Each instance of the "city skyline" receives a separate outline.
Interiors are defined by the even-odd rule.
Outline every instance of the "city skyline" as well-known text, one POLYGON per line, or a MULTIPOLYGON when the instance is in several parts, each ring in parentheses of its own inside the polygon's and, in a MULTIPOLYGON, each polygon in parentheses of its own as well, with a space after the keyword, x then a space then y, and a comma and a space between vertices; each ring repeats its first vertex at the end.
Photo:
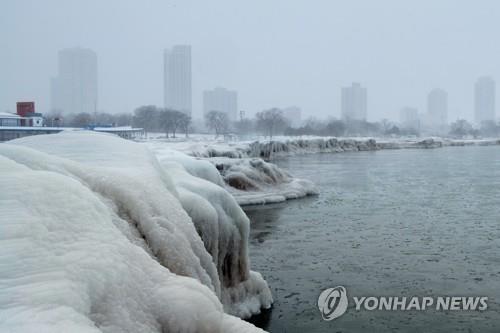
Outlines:
MULTIPOLYGON (((68 110, 73 113, 98 111, 98 97, 97 54, 91 49, 79 47, 60 49, 58 55, 58 74, 50 78, 50 108, 47 112, 56 112, 68 110), (92 91, 85 97, 81 97, 75 101, 86 101, 82 104, 74 101, 75 89, 88 85, 92 91), (68 95, 72 96, 73 104, 67 101, 68 95), (85 83, 77 84, 79 80, 85 80, 85 83), (61 94, 62 86, 66 87, 61 94), (71 105, 69 108, 61 105, 71 105)), ((164 83, 164 107, 185 112, 192 114, 192 102, 194 97, 192 92, 191 55, 191 44, 174 45, 163 50, 164 67, 163 71, 164 83), (183 87, 179 88, 179 81, 183 87), (172 91, 168 91, 168 85, 172 91)), ((482 120, 497 120, 495 105, 496 88, 495 81, 489 76, 481 76, 475 81, 473 94, 474 102, 474 123, 478 126, 482 120), (483 108, 486 103, 488 117, 481 120, 481 111, 477 110, 483 108), (478 86, 486 86, 487 93, 482 92, 482 98, 477 98, 481 91, 478 86), (486 98, 487 102, 480 103, 486 98)), ((444 89, 434 88, 427 94, 426 113, 418 113, 419 121, 419 126, 441 128, 450 123, 448 116, 448 93, 444 89)), ((350 119, 367 120, 367 89, 357 82, 352 82, 350 87, 341 87, 341 96, 340 119, 346 119, 347 113, 356 114, 350 119)), ((221 90, 236 95, 237 102, 237 90, 230 91, 221 87, 217 87, 211 90, 206 89, 202 90, 202 116, 206 113, 205 101, 207 92, 214 93, 221 90)), ((399 116, 391 119, 404 125, 403 113, 410 110, 414 111, 419 109, 412 107, 404 107, 399 109, 399 116)), ((237 120, 239 111, 236 101, 235 111, 229 112, 231 120, 237 120)))
MULTIPOLYGON (((83 112, 91 113, 98 111, 98 92, 97 55, 92 49, 77 47, 58 50, 58 74, 50 78, 50 96, 51 106, 48 112, 78 113, 83 112)), ((164 49, 163 53, 164 65, 163 73, 164 79, 164 107, 181 111, 192 115, 192 100, 191 45, 174 45, 169 49, 164 49)), ((448 94, 446 90, 439 88, 433 88, 427 95, 426 113, 418 113, 418 109, 414 107, 404 107, 399 109, 399 116, 391 119, 407 127, 414 112, 418 115, 418 127, 423 126, 428 128, 442 129, 451 122, 448 116, 448 94)), ((495 105, 496 87, 494 79, 489 76, 481 76, 474 82, 474 124, 478 125, 485 120, 497 120, 495 105)), ((339 119, 367 120, 367 88, 356 82, 352 82, 350 87, 341 87, 341 115, 339 119)), ((206 114, 207 109, 220 110, 227 113, 232 121, 238 120, 239 111, 237 101, 237 91, 217 87, 211 90, 206 89, 202 90, 202 115, 206 114), (230 99, 226 98, 225 94, 231 94, 230 99)), ((294 121, 294 126, 298 127, 298 122, 294 121)))
POLYGON ((49 79, 57 70, 56 52, 66 47, 79 46, 91 48, 99 55, 99 109, 110 113, 129 112, 140 105, 151 104, 163 106, 163 49, 176 44, 191 44, 193 52, 192 66, 193 116, 200 118, 202 111, 202 91, 208 87, 225 86, 238 91, 240 108, 249 114, 278 105, 300 105, 305 117, 340 117, 340 87, 355 81, 362 82, 370 91, 368 120, 373 121, 384 118, 396 119, 401 105, 413 105, 420 110, 426 110, 426 93, 434 87, 443 87, 449 94, 448 121, 460 118, 474 120, 474 99, 471 87, 479 76, 500 77, 500 64, 496 56, 500 51, 500 45, 491 42, 488 36, 498 28, 494 15, 500 11, 500 3, 493 1, 481 1, 481 5, 445 0, 437 2, 428 0, 408 4, 387 0, 372 3, 320 1, 313 6, 298 2, 272 3, 261 1, 237 5, 229 1, 212 4, 197 1, 169 2, 152 1, 148 6, 138 6, 135 2, 111 0, 105 3, 93 0, 69 4, 52 0, 42 3, 25 0, 2 2, 0 13, 0 33, 4 51, 0 56, 0 111, 12 110, 17 100, 35 100, 41 111, 47 112, 50 107, 49 79), (131 25, 138 17, 148 17, 137 25, 131 25), (36 29, 17 23, 30 21, 36 29), (300 25, 305 19, 312 23, 306 27, 300 25), (109 16, 113 17, 117 24, 109 25, 109 16), (444 15, 448 18, 446 27, 441 24, 444 15), (270 12, 281 12, 278 18, 270 12))

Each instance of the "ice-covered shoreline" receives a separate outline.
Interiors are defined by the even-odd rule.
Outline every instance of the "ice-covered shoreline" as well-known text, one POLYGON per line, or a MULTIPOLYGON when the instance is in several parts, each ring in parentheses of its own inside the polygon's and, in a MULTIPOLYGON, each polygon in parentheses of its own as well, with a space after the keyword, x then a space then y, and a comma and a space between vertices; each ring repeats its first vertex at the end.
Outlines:
POLYGON ((256 332, 261 330, 237 317, 247 317, 271 306, 272 298, 268 285, 259 273, 250 270, 248 247, 249 220, 233 197, 220 186, 220 177, 212 164, 176 153, 183 162, 161 161, 142 145, 104 134, 81 132, 22 138, 0 145, 0 215, 4 221, 0 227, 0 265, 8 269, 0 270, 0 330, 24 332, 29 331, 104 332, 256 332), (182 164, 191 166, 190 173, 182 164))
POLYGON ((480 140, 454 140, 438 138, 416 139, 405 139, 339 138, 308 137, 302 138, 278 137, 274 140, 232 141, 226 142, 215 140, 211 137, 196 137, 188 139, 166 140, 159 138, 145 142, 158 155, 164 155, 163 150, 180 152, 211 163, 216 166, 224 181, 221 185, 225 187, 235 198, 240 205, 249 205, 275 203, 319 193, 314 184, 307 180, 295 178, 271 163, 273 158, 284 157, 299 154, 351 152, 354 151, 372 151, 386 149, 422 149, 439 148, 447 146, 482 145, 499 145, 500 141, 496 139, 480 140))
POLYGON ((347 138, 325 137, 306 137, 302 138, 288 137, 277 137, 272 140, 265 140, 231 141, 227 142, 211 139, 200 140, 194 139, 173 141, 158 139, 149 142, 164 143, 172 149, 183 152, 191 156, 203 158, 223 157, 234 158, 245 158, 254 157, 266 159, 271 159, 275 157, 283 157, 298 154, 323 153, 335 153, 351 151, 367 151, 387 149, 419 149, 438 148, 450 146, 489 145, 500 145, 500 139, 463 139, 463 140, 432 137, 420 139, 416 138, 406 139, 399 138, 395 139, 377 138, 347 138))
POLYGON ((189 172, 199 177, 204 178, 224 188, 231 193, 240 206, 276 203, 292 199, 318 194, 316 186, 308 180, 295 178, 275 165, 260 158, 240 157, 235 158, 223 157, 213 157, 209 158, 190 156, 173 149, 168 143, 155 141, 147 144, 160 161, 180 163, 189 172), (206 164, 212 165, 216 168, 196 168, 193 161, 201 165, 206 164), (202 170, 212 170, 210 174, 201 174, 202 170))

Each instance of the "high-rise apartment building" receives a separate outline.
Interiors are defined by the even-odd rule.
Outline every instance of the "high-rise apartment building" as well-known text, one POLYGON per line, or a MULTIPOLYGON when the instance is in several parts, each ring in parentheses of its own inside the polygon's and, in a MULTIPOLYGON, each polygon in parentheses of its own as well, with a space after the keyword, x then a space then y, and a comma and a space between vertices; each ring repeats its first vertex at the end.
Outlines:
POLYGON ((192 80, 191 57, 191 45, 176 45, 169 49, 164 50, 164 106, 167 108, 183 112, 191 116, 192 108, 192 80))
POLYGON ((69 48, 59 51, 58 56, 58 75, 51 80, 51 99, 52 109, 66 113, 83 113, 81 112, 92 113, 97 110, 98 95, 97 56, 95 52, 89 49, 81 48, 69 48))
POLYGON ((351 87, 343 87, 341 91, 341 111, 343 120, 367 120, 367 89, 362 87, 359 83, 353 83, 351 87))
POLYGON ((494 80, 490 77, 481 77, 476 81, 475 86, 474 92, 475 120, 476 124, 480 125, 482 121, 495 120, 495 103, 496 85, 494 80))

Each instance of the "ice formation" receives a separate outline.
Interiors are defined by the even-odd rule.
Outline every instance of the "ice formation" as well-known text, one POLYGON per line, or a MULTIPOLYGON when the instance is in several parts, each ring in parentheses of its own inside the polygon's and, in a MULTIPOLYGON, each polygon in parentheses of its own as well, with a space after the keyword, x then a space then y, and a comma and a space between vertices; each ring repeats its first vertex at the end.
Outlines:
POLYGON ((180 162, 161 162, 143 145, 126 141, 110 135, 85 132, 75 132, 44 136, 28 137, 0 145, 0 215, 4 221, 0 227, 0 265, 5 268, 0 271, 0 331, 87 332, 252 332, 261 330, 229 314, 245 317, 271 305, 272 299, 268 286, 258 273, 250 271, 247 252, 248 220, 233 198, 217 183, 214 167, 197 160, 189 173, 180 162), (202 178, 193 176, 197 171, 202 178))
MULTIPOLYGON (((253 157, 267 159, 280 156, 287 156, 295 154, 300 154, 326 152, 361 151, 368 150, 376 150, 380 148, 374 139, 357 139, 347 138, 343 139, 335 138, 317 138, 293 139, 289 138, 280 138, 270 141, 269 140, 248 142, 231 142, 227 143, 219 142, 178 142, 162 143, 168 145, 172 148, 183 152, 191 156, 207 158, 219 157, 238 158, 246 158, 253 157)), ((149 143, 149 145, 159 147, 159 142, 149 143)))
POLYGON ((230 158, 224 157, 202 158, 195 158, 168 148, 169 144, 157 142, 149 145, 161 162, 175 162, 179 164, 192 175, 205 179, 213 183, 226 188, 234 197, 239 205, 263 204, 280 202, 290 199, 294 199, 319 193, 316 187, 311 181, 295 178, 274 164, 266 162, 259 158, 230 158), (206 166, 212 164, 217 168, 206 166))
POLYGON ((316 187, 311 181, 293 177, 284 170, 274 164, 266 162, 259 158, 250 158, 236 159, 219 157, 210 159, 219 171, 227 185, 228 191, 232 193, 240 205, 259 204, 263 204, 281 202, 290 199, 294 199, 310 195, 319 194, 316 187))
POLYGON ((233 158, 244 158, 255 157, 269 159, 298 154, 321 153, 334 153, 350 151, 361 151, 385 149, 400 149, 437 148, 449 146, 478 145, 500 145, 500 140, 494 139, 468 140, 454 140, 435 137, 423 138, 351 138, 317 137, 304 136, 303 138, 287 137, 275 137, 272 141, 261 139, 253 141, 223 142, 211 140, 204 138, 194 138, 189 141, 179 141, 175 142, 159 140, 148 142, 148 145, 155 146, 166 145, 172 149, 183 152, 189 155, 202 158, 224 157, 233 158))

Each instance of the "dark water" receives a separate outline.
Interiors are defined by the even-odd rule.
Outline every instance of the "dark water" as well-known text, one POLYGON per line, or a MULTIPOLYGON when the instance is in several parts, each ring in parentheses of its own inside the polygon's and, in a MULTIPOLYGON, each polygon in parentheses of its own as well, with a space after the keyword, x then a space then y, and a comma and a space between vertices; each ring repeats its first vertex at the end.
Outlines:
POLYGON ((318 197, 297 200, 270 206, 248 207, 246 211, 252 222, 251 229, 250 256, 253 269, 262 273, 272 289, 275 301, 273 310, 253 319, 255 323, 271 332, 500 332, 500 147, 452 147, 432 150, 405 150, 304 155, 275 161, 279 166, 288 170, 295 176, 312 180, 319 186, 321 193, 318 197), (323 321, 316 305, 318 296, 323 289, 340 285, 346 286, 348 296, 489 296, 487 311, 355 311, 351 299, 347 313, 330 322, 323 321))

